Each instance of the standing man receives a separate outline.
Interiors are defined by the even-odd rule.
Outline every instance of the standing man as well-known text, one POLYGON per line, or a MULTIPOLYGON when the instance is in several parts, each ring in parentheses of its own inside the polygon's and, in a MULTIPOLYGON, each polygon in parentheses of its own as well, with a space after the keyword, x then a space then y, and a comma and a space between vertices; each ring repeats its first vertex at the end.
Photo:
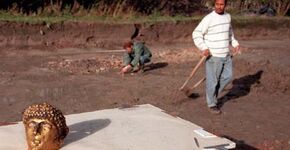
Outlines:
POLYGON ((192 34, 195 45, 200 49, 202 54, 207 57, 206 64, 206 99, 210 112, 216 114, 222 113, 217 105, 217 96, 230 81, 232 77, 232 62, 229 47, 230 43, 234 47, 233 52, 239 52, 240 48, 238 41, 234 37, 233 31, 231 25, 231 18, 230 14, 226 13, 225 8, 228 0, 215 0, 215 9, 209 14, 203 18, 192 34))
POLYGON ((130 41, 125 43, 124 43, 123 47, 126 51, 125 55, 124 53, 123 62, 124 66, 121 70, 121 72, 122 74, 127 73, 132 71, 135 72, 140 70, 143 71, 145 63, 147 63, 151 61, 151 59, 152 55, 150 50, 145 46, 144 42, 136 41, 134 43, 130 41))

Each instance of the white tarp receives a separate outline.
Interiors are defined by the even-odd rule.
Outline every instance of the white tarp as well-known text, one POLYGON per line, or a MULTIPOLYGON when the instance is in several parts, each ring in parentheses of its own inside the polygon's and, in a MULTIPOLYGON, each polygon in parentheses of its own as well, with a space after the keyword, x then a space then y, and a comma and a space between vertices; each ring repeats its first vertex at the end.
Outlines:
MULTIPOLYGON (((147 104, 125 109, 110 109, 78 114, 68 115, 66 116, 66 120, 69 127, 70 131, 61 150, 183 150, 206 149, 228 149, 235 148, 235 143, 224 138, 219 137, 207 132, 200 127, 188 121, 174 117, 165 113, 160 109, 151 105, 147 104)), ((15 125, 0 126, 0 150, 22 150, 27 149, 24 128, 22 122, 15 125)))

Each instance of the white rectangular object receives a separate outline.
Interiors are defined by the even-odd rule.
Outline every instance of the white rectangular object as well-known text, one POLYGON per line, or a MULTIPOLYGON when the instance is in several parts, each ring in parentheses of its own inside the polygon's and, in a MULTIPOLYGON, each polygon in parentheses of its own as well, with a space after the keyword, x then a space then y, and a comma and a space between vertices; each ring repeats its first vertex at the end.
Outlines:
MULTIPOLYGON (((216 136, 204 130, 200 127, 186 120, 166 114, 163 110, 148 104, 131 108, 121 109, 112 109, 69 115, 66 116, 66 120, 70 130, 68 135, 65 140, 62 150, 114 150, 173 150, 218 149, 230 149, 235 148, 235 143, 227 139, 216 136)), ((0 126, 0 150, 4 149, 15 150, 22 150, 27 148, 25 138, 24 126, 20 121, 17 125, 0 126)))

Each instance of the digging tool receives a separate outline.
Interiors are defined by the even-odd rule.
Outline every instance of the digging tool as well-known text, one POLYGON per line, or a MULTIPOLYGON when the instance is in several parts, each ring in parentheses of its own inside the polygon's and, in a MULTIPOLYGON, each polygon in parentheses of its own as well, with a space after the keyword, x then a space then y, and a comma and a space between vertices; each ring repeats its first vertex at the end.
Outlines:
POLYGON ((189 92, 197 87, 206 80, 206 77, 204 77, 195 84, 194 85, 193 87, 189 88, 185 88, 181 91, 185 91, 183 92, 187 95, 186 96, 190 97, 189 96, 193 93, 189 92))
MULTIPOLYGON (((206 77, 205 76, 195 84, 194 85, 193 87, 185 89, 183 87, 182 91, 184 91, 187 96, 190 96, 191 95, 190 91, 194 89, 200 85, 200 84, 206 80, 206 77)), ((238 54, 241 54, 241 51, 240 51, 233 53, 231 57, 232 57, 232 58, 238 54)))
POLYGON ((189 76, 182 86, 178 89, 181 91, 184 90, 185 87, 192 78, 203 63, 206 59, 208 57, 204 56, 203 56, 198 63, 194 68, 189 76))

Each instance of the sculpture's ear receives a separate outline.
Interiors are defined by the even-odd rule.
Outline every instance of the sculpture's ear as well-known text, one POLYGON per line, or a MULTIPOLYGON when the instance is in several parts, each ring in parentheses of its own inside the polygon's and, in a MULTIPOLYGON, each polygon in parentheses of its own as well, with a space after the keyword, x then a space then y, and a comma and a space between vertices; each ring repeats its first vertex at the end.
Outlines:
POLYGON ((66 128, 62 130, 62 132, 60 136, 60 140, 64 139, 68 134, 69 132, 69 128, 67 126, 66 128))

